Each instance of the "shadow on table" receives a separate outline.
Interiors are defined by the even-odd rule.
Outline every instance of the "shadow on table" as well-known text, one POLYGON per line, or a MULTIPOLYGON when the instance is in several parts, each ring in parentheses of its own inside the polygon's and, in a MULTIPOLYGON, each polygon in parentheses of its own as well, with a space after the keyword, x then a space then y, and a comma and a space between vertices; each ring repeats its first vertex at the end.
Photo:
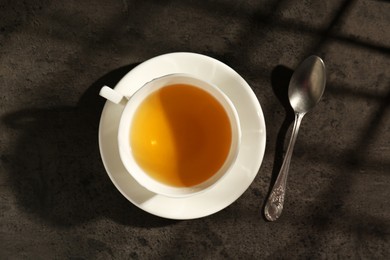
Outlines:
MULTIPOLYGON (((294 119, 294 112, 290 104, 288 96, 288 90, 289 82, 293 73, 293 70, 282 65, 277 65, 273 70, 271 76, 271 83, 273 91, 276 96, 283 107, 285 111, 285 117, 277 135, 275 147, 274 160, 272 173, 271 180, 268 193, 262 207, 262 212, 263 212, 269 195, 278 175, 283 162, 284 154, 284 149, 286 141, 286 137, 289 127, 293 123, 294 119)), ((264 220, 266 218, 263 216, 264 220)))
POLYGON ((65 106, 61 107, 39 108, 27 109, 8 114, 2 117, 2 121, 8 127, 21 134, 8 156, 2 156, 9 174, 9 178, 19 206, 28 213, 39 217, 54 225, 63 226, 76 225, 101 216, 106 216, 123 224, 148 227, 169 225, 175 222, 157 217, 144 212, 134 206, 119 193, 111 182, 105 171, 100 157, 98 143, 98 127, 100 116, 105 100, 97 94, 103 85, 114 86, 126 73, 138 64, 134 64, 119 68, 105 75, 90 86, 80 99, 76 107, 65 106))
POLYGON ((283 122, 279 130, 276 141, 274 160, 274 165, 272 175, 272 183, 275 181, 280 169, 283 162, 284 154, 284 150, 286 139, 286 135, 288 130, 290 126, 294 121, 294 112, 290 104, 288 95, 288 91, 289 83, 293 73, 293 70, 282 65, 278 65, 273 69, 271 77, 271 82, 274 93, 283 107, 285 111, 285 117, 283 122))

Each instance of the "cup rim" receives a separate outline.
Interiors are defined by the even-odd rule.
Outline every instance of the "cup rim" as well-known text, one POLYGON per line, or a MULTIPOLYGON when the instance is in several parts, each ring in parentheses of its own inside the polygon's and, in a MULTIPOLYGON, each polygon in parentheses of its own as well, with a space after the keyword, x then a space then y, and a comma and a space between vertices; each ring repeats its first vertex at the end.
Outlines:
POLYGON ((232 102, 223 91, 213 84, 207 81, 188 73, 173 73, 154 78, 147 82, 131 96, 126 104, 121 116, 118 131, 118 143, 121 160, 129 174, 142 186, 151 192, 169 197, 188 197, 200 193, 209 189, 218 183, 224 177, 234 164, 237 158, 240 147, 241 139, 241 129, 238 114, 232 102), (192 85, 205 91, 216 99, 223 107, 229 118, 232 132, 232 140, 229 151, 224 163, 216 173, 205 181, 196 185, 188 187, 176 187, 167 185, 156 180, 150 176, 141 168, 133 157, 131 151, 129 134, 131 126, 131 122, 139 104, 148 96, 152 93, 170 84, 180 84, 180 83, 192 85), (183 82, 183 79, 191 81, 193 83, 183 82))

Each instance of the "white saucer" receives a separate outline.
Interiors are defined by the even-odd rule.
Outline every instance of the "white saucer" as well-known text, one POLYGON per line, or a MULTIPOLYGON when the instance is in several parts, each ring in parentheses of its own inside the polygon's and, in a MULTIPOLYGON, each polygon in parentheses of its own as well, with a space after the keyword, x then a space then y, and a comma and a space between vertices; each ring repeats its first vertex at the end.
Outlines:
POLYGON ((251 184, 258 172, 264 156, 266 137, 266 131, 263 113, 257 98, 250 87, 240 75, 222 62, 204 55, 189 53, 172 53, 155 57, 142 63, 126 74, 114 89, 126 96, 133 94, 140 86, 154 78, 173 73, 189 73, 202 78, 216 85, 231 99, 237 110, 241 125, 242 134, 241 147, 235 164, 227 174, 217 185, 202 193, 186 198, 170 198, 150 192, 139 185, 125 169, 120 159, 117 141, 117 133, 121 114, 123 107, 106 101, 101 117, 99 129, 99 138, 100 152, 104 165, 109 176, 116 187, 130 202, 145 211, 161 217, 173 219, 193 219, 207 216, 217 212, 228 206, 241 196, 251 184))

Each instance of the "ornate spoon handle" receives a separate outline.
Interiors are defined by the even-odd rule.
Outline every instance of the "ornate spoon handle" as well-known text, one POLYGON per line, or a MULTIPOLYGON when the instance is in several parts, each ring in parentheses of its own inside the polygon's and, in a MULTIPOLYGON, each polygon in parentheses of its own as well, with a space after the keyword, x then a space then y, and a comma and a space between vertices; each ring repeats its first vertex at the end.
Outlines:
POLYGON ((289 143, 285 157, 281 168, 277 178, 271 192, 265 207, 264 213, 266 218, 270 221, 274 221, 279 218, 282 212, 283 208, 286 189, 287 178, 292 154, 295 143, 301 122, 302 119, 305 113, 295 113, 295 120, 291 138, 289 143))

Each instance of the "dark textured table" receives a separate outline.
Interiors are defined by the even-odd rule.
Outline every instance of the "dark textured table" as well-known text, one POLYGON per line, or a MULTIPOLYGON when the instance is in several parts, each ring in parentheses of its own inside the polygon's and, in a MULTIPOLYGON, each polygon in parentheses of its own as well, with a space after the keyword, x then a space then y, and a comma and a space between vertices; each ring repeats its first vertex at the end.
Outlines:
POLYGON ((154 1, 42 1, 2 0, 0 4, 0 154, 0 259, 256 259, 267 258, 298 259, 390 259, 390 3, 386 1, 154 1), (240 198, 222 211, 204 218, 178 221, 156 217, 137 208, 119 193, 108 177, 101 161, 97 139, 98 124, 104 101, 97 93, 103 84, 115 86, 119 79, 138 64, 157 55, 178 51, 201 53, 217 59, 231 66, 250 84, 263 109, 267 128, 267 137, 265 157, 255 180, 240 198), (327 66, 327 87, 322 100, 303 120, 291 164, 285 208, 281 218, 275 222, 267 222, 262 213, 266 197, 279 169, 290 135, 293 116, 287 100, 287 86, 293 69, 310 54, 321 55, 327 66))

